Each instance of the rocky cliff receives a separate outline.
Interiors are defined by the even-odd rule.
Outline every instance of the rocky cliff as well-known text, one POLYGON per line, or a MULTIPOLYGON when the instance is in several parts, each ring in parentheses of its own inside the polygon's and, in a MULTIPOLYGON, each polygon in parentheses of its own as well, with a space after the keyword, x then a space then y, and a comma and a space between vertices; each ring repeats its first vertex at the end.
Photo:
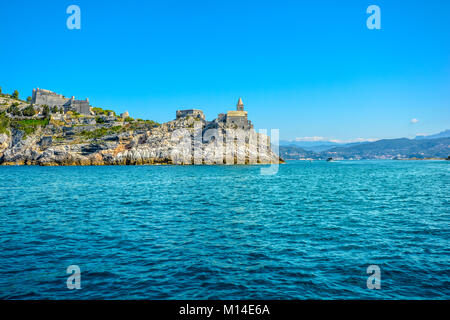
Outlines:
POLYGON ((267 136, 257 133, 252 129, 245 131, 243 141, 236 138, 243 133, 236 129, 228 128, 218 120, 210 121, 194 117, 184 117, 159 125, 152 121, 125 119, 113 115, 106 116, 86 117, 75 114, 47 114, 48 110, 37 110, 33 117, 11 116, 6 109, 1 111, 0 150, 0 165, 39 165, 48 166, 71 165, 130 165, 153 164, 173 164, 258 163, 265 164, 283 162, 270 148, 270 144, 267 136), (216 136, 224 136, 223 141, 216 136))

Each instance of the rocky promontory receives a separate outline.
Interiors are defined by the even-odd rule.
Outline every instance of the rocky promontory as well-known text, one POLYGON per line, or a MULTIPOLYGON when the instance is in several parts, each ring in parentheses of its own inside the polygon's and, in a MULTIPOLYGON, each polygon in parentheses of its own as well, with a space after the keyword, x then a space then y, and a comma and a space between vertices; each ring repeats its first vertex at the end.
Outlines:
POLYGON ((202 116, 188 114, 179 116, 175 120, 160 124, 150 120, 132 119, 127 114, 119 116, 112 111, 93 107, 91 115, 84 115, 47 106, 37 106, 27 101, 23 101, 11 95, 1 94, 0 99, 0 165, 33 165, 52 166, 75 165, 132 165, 155 164, 239 164, 259 163, 264 164, 283 162, 271 149, 268 137, 254 131, 253 127, 244 130, 231 126, 219 118, 207 122, 202 116))

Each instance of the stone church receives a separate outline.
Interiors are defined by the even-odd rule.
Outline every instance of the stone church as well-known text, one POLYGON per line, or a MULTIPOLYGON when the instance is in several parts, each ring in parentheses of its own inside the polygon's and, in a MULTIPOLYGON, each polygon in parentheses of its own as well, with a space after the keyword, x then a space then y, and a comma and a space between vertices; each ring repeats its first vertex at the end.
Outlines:
MULTIPOLYGON (((210 124, 216 121, 225 125, 225 127, 236 129, 241 129, 246 130, 253 129, 253 124, 248 119, 247 111, 244 111, 244 106, 243 102, 241 98, 239 98, 236 108, 236 110, 229 111, 225 114, 226 113, 220 113, 215 121, 209 122, 210 124)), ((188 117, 192 117, 200 119, 205 121, 205 115, 201 110, 197 109, 187 109, 185 110, 178 110, 176 113, 176 119, 188 117)))
POLYGON ((247 111, 244 111, 244 106, 243 102, 241 98, 239 98, 236 108, 236 111, 228 111, 226 115, 226 122, 227 126, 232 127, 234 127, 238 129, 242 129, 247 130, 253 128, 252 122, 248 120, 247 111))

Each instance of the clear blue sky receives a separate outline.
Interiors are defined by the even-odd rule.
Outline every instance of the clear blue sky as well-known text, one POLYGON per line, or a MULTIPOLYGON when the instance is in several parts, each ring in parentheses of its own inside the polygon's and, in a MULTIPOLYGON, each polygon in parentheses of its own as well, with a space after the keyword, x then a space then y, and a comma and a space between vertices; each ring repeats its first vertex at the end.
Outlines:
POLYGON ((0 85, 6 93, 18 88, 22 98, 31 95, 32 88, 38 87, 81 98, 89 97, 92 105, 122 112, 128 110, 132 116, 164 122, 173 119, 177 109, 190 107, 201 108, 210 121, 219 113, 235 108, 238 97, 242 97, 250 118, 257 128, 279 128, 281 139, 316 136, 337 139, 410 137, 418 133, 432 134, 450 127, 450 0, 406 1, 397 0, 301 1, 142 1, 63 1, 14 1, 0 0, 0 85), (68 30, 66 26, 66 9, 71 3, 81 7, 81 30, 68 30), (381 30, 369 30, 366 26, 366 9, 371 3, 381 7, 381 30))

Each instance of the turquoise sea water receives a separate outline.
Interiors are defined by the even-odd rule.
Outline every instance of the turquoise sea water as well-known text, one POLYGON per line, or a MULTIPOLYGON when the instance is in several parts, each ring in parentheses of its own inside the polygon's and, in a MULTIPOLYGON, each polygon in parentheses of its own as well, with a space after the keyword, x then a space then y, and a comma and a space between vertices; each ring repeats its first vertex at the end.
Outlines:
POLYGON ((260 166, 131 166, 95 167, 0 167, 0 299, 312 299, 355 299, 450 298, 450 161, 388 161, 292 162, 280 166, 278 174, 271 176, 260 175, 260 166), (67 290, 66 267, 77 264, 81 269, 81 290, 67 290), (381 270, 381 290, 369 290, 366 285, 368 265, 377 264, 381 270))

